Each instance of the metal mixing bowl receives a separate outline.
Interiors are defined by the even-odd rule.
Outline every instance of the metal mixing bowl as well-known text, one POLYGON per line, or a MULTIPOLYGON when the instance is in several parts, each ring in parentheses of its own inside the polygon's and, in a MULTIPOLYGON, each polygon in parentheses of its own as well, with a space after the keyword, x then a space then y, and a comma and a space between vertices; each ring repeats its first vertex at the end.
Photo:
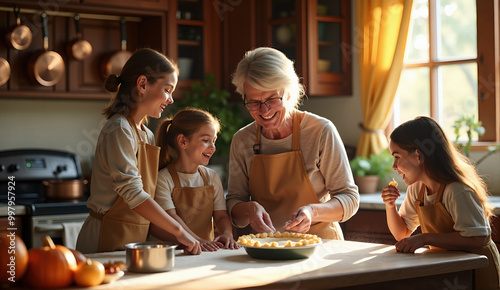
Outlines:
POLYGON ((171 243, 161 242, 146 242, 142 243, 131 243, 125 245, 127 270, 131 272, 163 272, 171 270, 174 266, 175 252, 177 245, 171 243))

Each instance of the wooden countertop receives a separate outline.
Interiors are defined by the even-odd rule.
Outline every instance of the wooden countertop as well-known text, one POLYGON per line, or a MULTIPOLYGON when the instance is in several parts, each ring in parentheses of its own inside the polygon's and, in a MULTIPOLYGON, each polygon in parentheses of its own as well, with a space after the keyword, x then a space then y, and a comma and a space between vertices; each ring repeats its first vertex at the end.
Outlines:
MULTIPOLYGON (((382 200, 380 193, 374 193, 370 194, 360 194, 360 209, 373 210, 385 210, 385 205, 382 200)), ((494 207, 493 213, 496 215, 500 215, 500 196, 490 196, 489 199, 494 207)), ((399 208, 403 201, 406 196, 406 192, 401 192, 401 196, 397 199, 396 204, 399 208)))
MULTIPOLYGON (((175 266, 172 271, 160 273, 144 274, 126 272, 125 276, 113 283, 100 285, 92 289, 156 289, 160 288, 177 289, 232 289, 236 288, 281 285, 287 285, 294 288, 335 288, 367 284, 447 273, 466 271, 487 266, 488 262, 486 257, 464 252, 423 250, 415 254, 397 253, 392 245, 385 245, 347 241, 325 240, 310 258, 301 260, 278 261, 254 259, 247 255, 244 249, 234 250, 220 250, 216 252, 204 252, 198 256, 185 255, 180 251, 176 251, 175 266)), ((107 253, 89 254, 89 258, 104 262, 111 260, 125 261, 125 251, 107 253)))

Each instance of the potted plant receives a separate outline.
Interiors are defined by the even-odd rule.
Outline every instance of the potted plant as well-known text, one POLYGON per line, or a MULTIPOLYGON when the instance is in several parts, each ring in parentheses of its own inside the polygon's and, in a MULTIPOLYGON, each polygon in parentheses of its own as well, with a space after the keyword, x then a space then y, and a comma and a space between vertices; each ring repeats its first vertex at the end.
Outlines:
POLYGON ((359 156, 350 161, 350 165, 354 178, 354 180, 359 189, 359 193, 372 193, 376 192, 378 183, 380 179, 385 179, 385 175, 391 173, 392 169, 392 157, 388 150, 384 150, 377 154, 371 154, 369 157, 359 156))

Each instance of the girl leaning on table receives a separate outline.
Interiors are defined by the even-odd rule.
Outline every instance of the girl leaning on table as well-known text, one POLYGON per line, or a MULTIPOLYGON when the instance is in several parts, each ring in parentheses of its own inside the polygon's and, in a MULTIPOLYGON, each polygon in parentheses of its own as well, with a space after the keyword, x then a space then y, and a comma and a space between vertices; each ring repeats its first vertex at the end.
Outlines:
POLYGON ((394 158, 393 169, 398 171, 408 188, 406 196, 398 213, 394 202, 400 195, 398 189, 391 184, 382 190, 382 197, 386 207, 387 221, 391 232, 397 241, 396 248, 399 252, 413 253, 416 249, 425 246, 450 250, 463 250, 487 256, 489 261, 488 267, 476 270, 476 285, 478 289, 500 289, 499 254, 496 246, 492 241, 489 220, 492 214, 492 206, 488 203, 486 186, 473 165, 456 148, 436 121, 427 117, 418 117, 397 127, 390 136, 390 150, 394 158), (423 233, 410 236, 419 224, 423 233))
POLYGON ((198 241, 184 230, 182 226, 167 214, 153 199, 155 191, 160 147, 154 146, 154 135, 144 124, 147 117, 159 118, 167 105, 173 103, 172 95, 178 80, 178 69, 168 58, 152 49, 140 49, 133 54, 123 67, 120 76, 112 74, 106 79, 105 88, 111 92, 118 92, 104 111, 107 121, 100 133, 93 162, 91 190, 87 205, 90 210, 90 215, 84 223, 79 234, 76 248, 84 253, 101 252, 123 250, 125 244, 135 242, 145 242, 149 231, 150 222, 174 235, 180 243, 184 245, 186 251, 192 254, 201 254, 201 249, 198 241))
MULTIPOLYGON (((177 221, 193 236, 200 242, 203 251, 215 251, 220 248, 235 249, 240 248, 233 238, 231 222, 227 213, 222 184, 220 178, 215 171, 207 167, 210 159, 216 150, 215 143, 220 127, 219 121, 206 111, 194 108, 187 108, 176 113, 174 117, 163 121, 157 131, 157 144, 161 146, 160 157, 160 168, 155 199, 166 212, 177 221), (214 229, 212 218, 220 234, 214 240, 214 229)), ((151 234, 155 237, 164 240, 172 240, 172 235, 155 225, 151 225, 151 234)))

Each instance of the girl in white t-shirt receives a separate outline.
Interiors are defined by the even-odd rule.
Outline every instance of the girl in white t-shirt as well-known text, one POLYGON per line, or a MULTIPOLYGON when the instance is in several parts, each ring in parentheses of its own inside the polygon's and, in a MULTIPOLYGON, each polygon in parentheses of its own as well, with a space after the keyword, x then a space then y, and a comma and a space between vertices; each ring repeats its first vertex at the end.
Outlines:
POLYGON ((406 197, 398 213, 395 203, 400 194, 395 185, 389 185, 382 190, 382 197, 386 207, 387 222, 390 230, 397 241, 396 250, 400 252, 411 253, 423 246, 451 250, 462 250, 488 256, 489 262, 488 267, 476 270, 476 288, 481 289, 496 289, 500 288, 499 255, 497 247, 491 239, 491 231, 489 219, 492 215, 492 207, 488 202, 486 185, 468 159, 462 155, 448 138, 437 122, 428 117, 418 117, 397 127, 390 136, 390 150, 394 158, 393 169, 399 173, 408 187, 406 197), (417 226, 421 227, 422 233, 410 236, 417 226))
MULTIPOLYGON (((158 177, 155 199, 165 211, 182 225, 184 229, 196 238, 199 242, 203 251, 215 251, 220 248, 233 249, 240 248, 232 236, 232 226, 226 208, 224 194, 220 178, 215 171, 207 167, 210 159, 216 150, 215 143, 220 127, 219 121, 206 111, 194 108, 187 108, 180 111, 171 119, 167 119, 161 123, 156 134, 157 144, 161 147, 160 156, 160 169, 158 177), (220 235, 214 237, 214 227, 213 220, 220 235)), ((172 235, 156 226, 152 225, 150 233, 155 237, 165 241, 175 239, 172 235)))

